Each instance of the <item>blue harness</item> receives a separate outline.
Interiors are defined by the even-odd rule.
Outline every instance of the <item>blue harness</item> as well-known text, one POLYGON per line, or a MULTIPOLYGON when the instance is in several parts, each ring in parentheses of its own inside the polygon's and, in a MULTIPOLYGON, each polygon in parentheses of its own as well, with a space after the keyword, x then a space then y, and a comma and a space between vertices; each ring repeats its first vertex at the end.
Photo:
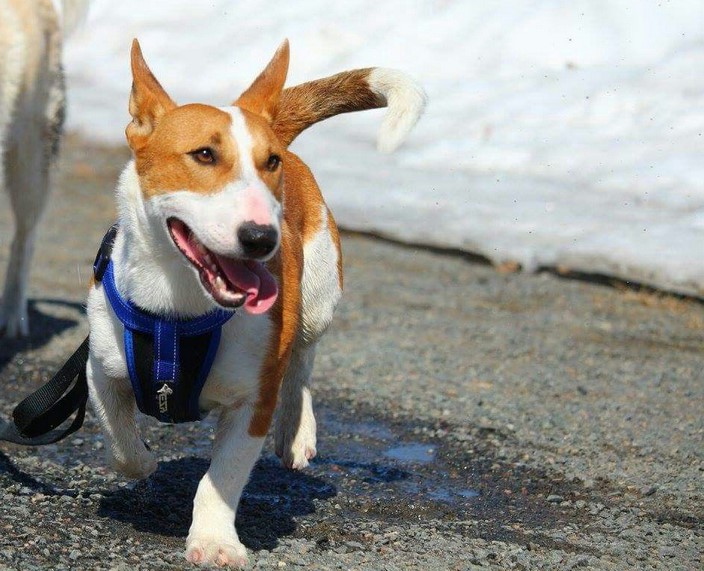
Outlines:
POLYGON ((118 318, 124 326, 124 343, 129 375, 139 410, 163 422, 178 423, 200 420, 199 398, 219 347, 222 326, 234 315, 235 311, 215 310, 194 319, 170 319, 154 315, 139 308, 119 294, 115 284, 113 266, 110 255, 117 227, 113 227, 104 240, 94 266, 94 272, 97 280, 102 282, 106 296, 118 318))

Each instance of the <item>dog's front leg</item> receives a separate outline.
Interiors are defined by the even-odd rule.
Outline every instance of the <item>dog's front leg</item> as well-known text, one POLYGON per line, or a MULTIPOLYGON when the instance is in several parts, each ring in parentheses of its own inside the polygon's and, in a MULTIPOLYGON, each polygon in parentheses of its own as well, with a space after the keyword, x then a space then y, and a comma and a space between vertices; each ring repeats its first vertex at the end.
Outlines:
POLYGON ((191 563, 226 565, 243 568, 247 563, 247 551, 240 541, 235 528, 235 517, 242 492, 264 443, 264 437, 250 436, 249 429, 255 409, 250 405, 244 405, 234 409, 226 409, 220 414, 210 467, 199 484, 193 504, 193 518, 186 542, 186 557, 191 563))
POLYGON ((235 517, 241 494, 263 445, 264 437, 250 436, 249 429, 253 414, 254 407, 247 405, 234 409, 224 409, 220 416, 214 445, 211 464, 207 472, 200 482, 194 501, 193 519, 187 539, 186 556, 189 561, 198 564, 212 564, 242 567, 247 563, 246 549, 239 540, 235 527, 235 517))
POLYGON ((115 470, 129 478, 144 479, 156 470, 157 462, 154 456, 146 447, 140 436, 136 421, 136 404, 129 381, 125 379, 115 379, 108 377, 92 354, 86 370, 92 405, 102 427, 108 464, 115 470))

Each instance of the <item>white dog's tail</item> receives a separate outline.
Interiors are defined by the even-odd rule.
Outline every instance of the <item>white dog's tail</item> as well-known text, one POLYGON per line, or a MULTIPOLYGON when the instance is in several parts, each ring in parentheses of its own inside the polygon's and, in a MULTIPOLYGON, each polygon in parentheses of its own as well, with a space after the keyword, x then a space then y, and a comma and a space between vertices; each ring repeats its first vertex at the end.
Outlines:
POLYGON ((403 72, 386 68, 366 68, 341 73, 288 88, 283 91, 272 127, 286 147, 304 130, 318 122, 338 114, 384 107, 388 107, 378 137, 377 146, 380 151, 391 152, 401 144, 423 113, 427 100, 425 92, 420 85, 403 72))
POLYGON ((58 2, 55 0, 54 4, 59 8, 62 22, 63 36, 67 37, 77 29, 86 19, 89 7, 90 0, 61 0, 58 2))

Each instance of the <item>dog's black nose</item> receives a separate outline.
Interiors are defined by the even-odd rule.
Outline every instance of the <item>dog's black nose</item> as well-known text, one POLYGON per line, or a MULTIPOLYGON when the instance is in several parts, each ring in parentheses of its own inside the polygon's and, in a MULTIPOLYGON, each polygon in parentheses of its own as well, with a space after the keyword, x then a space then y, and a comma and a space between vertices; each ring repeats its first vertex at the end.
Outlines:
POLYGON ((245 255, 250 258, 262 258, 268 255, 276 248, 278 241, 278 231, 273 225, 262 225, 251 222, 245 222, 239 227, 237 235, 245 255))

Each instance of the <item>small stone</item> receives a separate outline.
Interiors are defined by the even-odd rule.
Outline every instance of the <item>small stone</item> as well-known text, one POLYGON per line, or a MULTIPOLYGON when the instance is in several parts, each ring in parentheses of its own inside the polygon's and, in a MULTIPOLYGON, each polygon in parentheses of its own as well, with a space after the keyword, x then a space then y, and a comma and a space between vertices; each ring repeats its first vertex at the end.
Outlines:
POLYGON ((659 549, 659 554, 661 558, 673 558, 677 556, 677 552, 676 549, 670 546, 664 546, 659 549))
POLYGON ((641 495, 646 496, 650 496, 656 493, 657 489, 657 487, 653 485, 654 486, 644 486, 640 491, 641 495))
POLYGON ((559 495, 552 494, 547 496, 547 501, 551 503, 560 503, 564 501, 563 497, 559 495))
POLYGON ((580 556, 570 562, 566 568, 570 570, 581 567, 585 567, 589 565, 589 559, 585 556, 580 556))
POLYGON ((600 503, 596 503, 591 505, 590 510, 590 515, 596 515, 598 514, 605 509, 604 505, 600 503))

